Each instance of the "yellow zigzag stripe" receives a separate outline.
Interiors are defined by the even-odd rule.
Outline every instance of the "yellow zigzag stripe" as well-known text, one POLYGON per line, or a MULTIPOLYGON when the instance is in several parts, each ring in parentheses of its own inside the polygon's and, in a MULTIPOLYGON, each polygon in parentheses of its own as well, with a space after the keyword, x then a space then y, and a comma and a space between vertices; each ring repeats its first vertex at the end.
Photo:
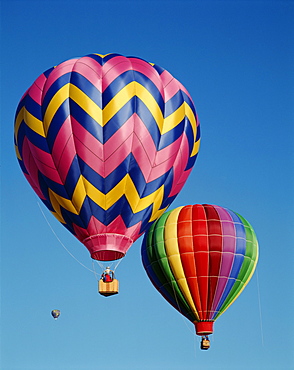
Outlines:
POLYGON ((174 112, 169 116, 164 119, 161 110, 153 96, 148 90, 136 81, 132 81, 118 92, 105 107, 103 110, 88 96, 76 86, 69 83, 63 86, 52 98, 46 110, 44 118, 44 126, 46 134, 47 133, 53 118, 61 104, 69 97, 73 100, 90 116, 102 127, 107 124, 112 117, 132 98, 136 96, 143 101, 155 120, 162 135, 163 134, 171 130, 181 122, 185 116, 187 116, 193 129, 194 137, 196 137, 196 122, 194 114, 189 105, 185 102, 174 112))
POLYGON ((47 134, 49 128, 52 120, 58 109, 64 102, 68 97, 74 101, 90 116, 101 126, 103 127, 104 122, 103 121, 101 108, 81 90, 73 84, 68 83, 58 90, 49 103, 44 116, 44 126, 46 134, 47 134))
POLYGON ((140 197, 132 180, 128 173, 111 191, 106 194, 104 194, 96 188, 85 178, 81 175, 78 181, 73 194, 72 201, 60 196, 51 190, 49 188, 49 193, 50 201, 55 212, 52 212, 54 215, 60 222, 65 223, 61 213, 60 205, 65 209, 77 215, 79 214, 82 206, 86 197, 87 196, 99 206, 105 210, 108 209, 124 195, 125 195, 134 214, 145 209, 149 206, 153 204, 153 209, 150 221, 157 219, 162 214, 163 214, 167 207, 161 210, 159 210, 163 200, 164 192, 164 187, 163 185, 153 193, 143 198, 140 197))
POLYGON ((161 111, 156 101, 153 96, 149 91, 136 81, 132 81, 118 92, 105 107, 103 110, 103 117, 106 123, 129 101, 132 97, 136 96, 141 99, 150 111, 158 126, 161 132, 163 124, 163 116, 161 111))
POLYGON ((194 146, 192 152, 190 156, 191 157, 195 156, 199 151, 200 145, 200 138, 198 141, 194 143, 194 146))
POLYGON ((41 121, 34 116, 29 112, 27 111, 25 107, 22 107, 17 116, 15 122, 15 129, 14 127, 16 142, 19 128, 22 122, 23 120, 27 126, 34 131, 39 135, 45 137, 45 134, 42 121, 41 121))

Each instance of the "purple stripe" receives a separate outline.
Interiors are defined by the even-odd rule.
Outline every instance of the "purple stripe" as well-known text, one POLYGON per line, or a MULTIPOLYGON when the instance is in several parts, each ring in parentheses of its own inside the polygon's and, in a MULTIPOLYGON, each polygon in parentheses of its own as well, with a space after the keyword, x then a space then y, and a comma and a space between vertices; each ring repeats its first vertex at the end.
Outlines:
POLYGON ((211 317, 214 313, 223 294, 226 287, 229 276, 233 265, 235 252, 236 248, 236 233, 233 220, 229 213, 224 209, 220 207, 215 206, 220 218, 222 229, 223 242, 222 249, 222 258, 221 262, 219 275, 216 292, 212 306, 212 312, 210 313, 211 317))
POLYGON ((233 262, 232 268, 224 291, 218 302, 217 308, 215 313, 214 313, 212 318, 214 318, 224 302, 228 295, 237 278, 241 268, 244 258, 245 251, 246 247, 246 238, 245 229, 241 221, 238 216, 231 211, 227 210, 234 222, 235 229, 236 235, 236 249, 233 262))

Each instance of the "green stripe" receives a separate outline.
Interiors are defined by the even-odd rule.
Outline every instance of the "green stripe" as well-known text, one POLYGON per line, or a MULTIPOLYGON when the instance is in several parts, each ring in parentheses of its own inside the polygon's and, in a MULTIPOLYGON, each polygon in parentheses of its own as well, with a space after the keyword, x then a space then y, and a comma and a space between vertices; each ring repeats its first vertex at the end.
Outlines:
POLYGON ((148 259, 153 270, 160 282, 162 286, 169 294, 175 301, 178 305, 177 309, 181 312, 181 310, 186 311, 188 319, 194 321, 195 317, 184 297, 175 279, 169 264, 165 249, 164 240, 164 234, 165 224, 167 219, 171 211, 165 213, 152 225, 150 229, 146 240, 147 248, 147 253, 148 259))
POLYGON ((247 220, 240 215, 236 213, 241 220, 244 226, 246 235, 246 247, 244 259, 239 273, 237 279, 234 284, 228 296, 224 302, 215 318, 216 320, 228 307, 241 293, 243 289, 244 289, 256 267, 258 254, 258 244, 256 236, 254 231, 252 227, 247 220))

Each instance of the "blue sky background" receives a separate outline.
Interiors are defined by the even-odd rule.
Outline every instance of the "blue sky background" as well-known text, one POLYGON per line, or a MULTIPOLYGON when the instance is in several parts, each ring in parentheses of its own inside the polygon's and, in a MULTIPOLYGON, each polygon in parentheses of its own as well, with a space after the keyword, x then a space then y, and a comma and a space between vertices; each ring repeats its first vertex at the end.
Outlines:
MULTIPOLYGON (((1 361, 0 368, 4 370, 89 370, 109 368, 114 370, 251 369, 294 369, 293 311, 294 307, 293 250, 293 222, 294 200, 293 166, 294 29, 293 25, 294 1, 184 1, 98 1, 29 1, 1 0, 1 361), (260 258, 256 273, 240 297, 216 323, 210 351, 201 351, 194 327, 166 302, 149 282, 141 263, 140 251, 142 238, 135 243, 116 270, 121 286, 119 296, 104 298, 98 294, 95 276, 67 253, 50 229, 38 205, 38 200, 19 169, 13 147, 13 126, 15 110, 23 93, 43 71, 67 59, 93 52, 104 54, 113 52, 140 57, 165 68, 184 84, 192 96, 201 122, 202 144, 196 164, 184 188, 171 207, 199 203, 217 204, 238 212, 250 222, 256 231, 260 245, 260 258), (61 317, 55 322, 49 312, 56 308, 61 310, 61 317)), ((51 227, 68 250, 84 265, 92 270, 92 263, 87 250, 42 207, 51 227)))

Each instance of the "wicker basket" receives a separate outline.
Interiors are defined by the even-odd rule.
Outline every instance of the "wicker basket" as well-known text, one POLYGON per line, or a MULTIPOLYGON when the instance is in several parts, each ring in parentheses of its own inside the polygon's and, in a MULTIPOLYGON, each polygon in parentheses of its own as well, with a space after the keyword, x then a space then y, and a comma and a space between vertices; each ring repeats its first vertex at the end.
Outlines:
POLYGON ((105 282, 101 279, 100 278, 99 283, 98 290, 100 294, 104 296, 108 296, 116 294, 118 294, 119 290, 119 283, 117 279, 114 279, 110 282, 105 282))

